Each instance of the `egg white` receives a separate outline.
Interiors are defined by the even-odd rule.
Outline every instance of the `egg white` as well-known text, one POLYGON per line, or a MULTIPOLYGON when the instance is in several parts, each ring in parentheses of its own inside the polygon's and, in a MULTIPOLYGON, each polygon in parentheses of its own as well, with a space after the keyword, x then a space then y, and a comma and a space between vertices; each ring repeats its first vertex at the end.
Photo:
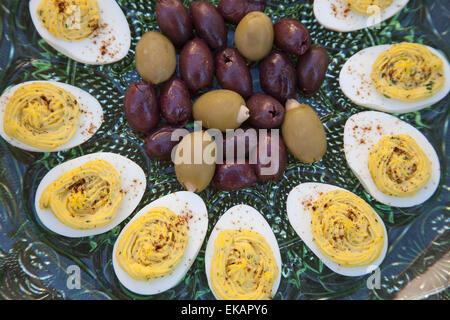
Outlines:
POLYGON ((164 292, 178 284, 183 278, 194 262, 203 243, 207 231, 208 223, 208 215, 206 206, 202 199, 194 193, 186 191, 181 191, 167 195, 152 202, 140 210, 123 229, 116 240, 113 250, 112 260, 115 273, 120 282, 129 290, 138 294, 145 295, 152 295, 164 292), (117 246, 125 230, 138 218, 148 213, 150 209, 157 207, 165 207, 171 210, 178 215, 192 215, 188 220, 188 244, 184 256, 175 268, 170 274, 160 278, 153 279, 146 281, 139 281, 134 279, 124 270, 120 266, 116 257, 117 246))
POLYGON ((88 38, 78 41, 69 41, 58 39, 47 30, 38 16, 37 9, 42 0, 30 0, 29 5, 29 10, 33 23, 41 37, 51 46, 56 50, 76 61, 87 64, 96 65, 110 64, 118 61, 124 58, 128 53, 131 43, 131 35, 129 25, 125 16, 120 7, 115 0, 98 0, 98 6, 100 11, 99 28, 92 33, 88 38))
POLYGON ((433 147, 421 132, 409 124, 391 115, 375 111, 368 111, 358 113, 350 117, 345 124, 344 133, 344 150, 346 159, 349 166, 368 193, 369 193, 378 201, 384 204, 396 207, 411 207, 422 203, 431 197, 439 186, 440 176, 440 166, 439 159, 433 147), (370 150, 376 145, 383 136, 397 135, 398 134, 405 134, 410 135, 424 152, 430 161, 432 168, 431 177, 427 184, 418 191, 414 196, 405 198, 389 196, 381 192, 375 184, 368 168, 368 159, 370 150))
POLYGON ((315 0, 313 6, 313 10, 316 18, 321 25, 328 29, 341 32, 349 32, 372 27, 388 19, 403 9, 409 0, 394 0, 390 6, 379 12, 379 17, 375 12, 373 16, 365 16, 351 10, 347 5, 344 0, 315 0))
POLYGON ((91 138, 100 127, 103 121, 103 110, 97 99, 85 91, 77 87, 64 83, 52 81, 29 81, 13 86, 5 91, 0 98, 0 135, 10 144, 21 149, 34 152, 54 152, 69 149, 79 145, 91 138), (81 112, 77 126, 77 130, 70 140, 66 143, 57 147, 51 151, 37 148, 26 144, 14 138, 9 136, 5 133, 3 120, 6 107, 11 98, 17 89, 25 85, 35 83, 42 83, 44 82, 52 84, 70 92, 76 99, 79 105, 81 112))
POLYGON ((388 238, 386 229, 384 223, 380 217, 378 217, 383 226, 384 232, 384 245, 381 254, 372 264, 367 266, 347 267, 343 267, 329 259, 321 252, 316 244, 313 240, 313 235, 311 229, 311 220, 310 207, 321 195, 334 190, 340 190, 349 191, 342 188, 332 185, 320 183, 302 183, 291 190, 287 198, 286 207, 289 221, 295 231, 301 239, 309 248, 328 268, 337 273, 347 276, 361 276, 372 272, 380 265, 386 256, 388 245, 388 238))
POLYGON ((346 96, 355 104, 372 109, 392 113, 404 113, 416 111, 432 105, 445 97, 450 90, 450 66, 445 56, 433 48, 426 46, 430 51, 442 59, 444 66, 445 83, 442 89, 430 97, 422 100, 411 102, 406 102, 385 97, 376 90, 371 78, 372 67, 379 55, 386 50, 391 49, 392 45, 379 45, 367 48, 360 51, 348 59, 340 71, 339 80, 341 89, 346 96))
POLYGON ((79 157, 60 164, 49 171, 41 181, 37 189, 35 197, 35 209, 38 218, 46 228, 56 233, 64 236, 73 238, 78 237, 85 237, 104 233, 112 229, 118 225, 132 213, 139 203, 143 195, 146 188, 146 177, 141 167, 126 157, 112 153, 100 152, 79 157), (124 194, 123 199, 117 210, 115 218, 107 225, 93 229, 87 230, 80 230, 72 228, 60 222, 50 209, 41 209, 39 206, 39 201, 45 188, 65 173, 93 160, 105 160, 117 169, 121 176, 122 189, 124 194))
POLYGON ((237 230, 243 229, 257 232, 263 236, 269 245, 272 251, 278 267, 278 275, 275 281, 274 281, 271 293, 271 297, 275 296, 279 286, 281 278, 282 264, 280 252, 277 240, 270 226, 261 214, 257 210, 250 206, 242 204, 233 207, 226 211, 220 218, 213 229, 209 237, 205 253, 205 268, 209 286, 215 297, 217 297, 211 285, 210 279, 211 271, 211 263, 213 258, 215 241, 221 232, 228 229, 237 230))

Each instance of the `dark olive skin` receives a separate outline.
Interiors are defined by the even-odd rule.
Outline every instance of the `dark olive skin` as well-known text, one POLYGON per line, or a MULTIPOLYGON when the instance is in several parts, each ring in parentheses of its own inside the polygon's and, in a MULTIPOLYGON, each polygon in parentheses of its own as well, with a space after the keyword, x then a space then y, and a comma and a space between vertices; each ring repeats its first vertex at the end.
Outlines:
POLYGON ((308 50, 311 45, 311 37, 308 30, 303 23, 295 19, 291 18, 285 18, 276 22, 273 27, 275 34, 275 45, 279 48, 285 52, 289 54, 294 54, 299 56, 303 54, 308 50))
POLYGON ((266 0, 221 0, 217 8, 220 13, 227 22, 234 24, 238 24, 243 17, 250 12, 255 11, 259 11, 264 12, 266 4, 266 0))
POLYGON ((130 84, 125 93, 124 102, 124 111, 128 124, 133 131, 139 133, 147 134, 156 126, 160 119, 160 114, 156 95, 154 89, 151 84, 142 81, 140 82, 135 82, 130 84))
POLYGON ((151 132, 146 138, 144 144, 144 148, 147 154, 152 158, 162 160, 169 160, 171 156, 172 149, 178 144, 182 137, 177 140, 173 141, 171 139, 173 131, 177 130, 177 127, 167 126, 163 126, 151 132))
POLYGON ((304 55, 299 57, 297 66, 298 86, 299 89, 306 94, 313 94, 319 90, 325 78, 327 69, 330 62, 328 54, 326 50, 322 47, 311 47, 304 55))
POLYGON ((249 124, 257 128, 261 128, 270 129, 278 127, 282 124, 284 117, 285 112, 284 108, 279 101, 268 95, 259 93, 255 93, 247 102, 247 106, 250 112, 249 124))
POLYGON ((258 153, 257 162, 254 167, 254 169, 259 181, 268 181, 270 180, 275 181, 280 180, 285 170, 287 162, 287 150, 285 145, 281 137, 281 133, 277 138, 269 132, 265 137, 259 139, 257 151, 253 151, 258 153), (274 145, 274 152, 278 152, 278 157, 274 154, 272 157, 272 143, 277 139, 278 143, 278 148, 274 145), (272 158, 272 160, 263 160, 263 157, 259 156, 262 154, 266 154, 267 156, 272 158), (266 171, 262 170, 265 168, 266 171), (273 166, 272 161, 274 161, 273 166), (273 172, 266 172, 271 171, 273 172))
POLYGON ((230 191, 237 190, 250 187, 257 181, 257 177, 254 171, 253 165, 249 164, 247 160, 245 163, 221 164, 216 165, 216 169, 215 174, 212 181, 212 185, 217 189, 223 191, 230 191))
POLYGON ((216 76, 219 83, 222 88, 234 91, 245 97, 251 96, 253 90, 252 79, 250 72, 243 57, 242 57, 237 49, 232 47, 226 47, 226 48, 217 53, 215 57, 216 76))
POLYGON ((214 61, 210 50, 206 43, 201 38, 194 38, 185 44, 180 54, 179 64, 181 76, 187 86, 192 93, 195 93, 201 90, 205 90, 210 88, 212 84, 214 75, 214 61))
POLYGON ((274 51, 261 62, 260 67, 260 83, 263 91, 280 101, 283 102, 287 99, 295 97, 296 91, 297 77, 295 68, 288 56, 281 52, 274 51))
POLYGON ((192 107, 189 90, 185 84, 180 78, 173 76, 169 81, 165 83, 160 92, 160 105, 161 113, 168 123, 177 126, 183 126, 192 118, 192 107))
POLYGON ((229 162, 235 159, 245 159, 250 153, 253 149, 257 147, 258 137, 258 132, 254 128, 248 127, 240 128, 233 131, 233 134, 224 135, 223 144, 223 160, 229 162))
POLYGON ((254 11, 259 11, 264 12, 266 5, 267 0, 247 0, 248 4, 247 13, 254 11))
POLYGON ((181 48, 187 41, 193 37, 193 27, 190 15, 188 10, 179 0, 159 0, 156 6, 156 19, 161 31, 168 37, 177 48, 181 48))
POLYGON ((246 15, 248 8, 248 0, 221 0, 217 8, 220 13, 227 22, 234 24, 238 24, 242 18, 246 15))
POLYGON ((209 46, 213 50, 220 48, 226 45, 227 39, 227 31, 223 17, 220 14, 216 7, 209 2, 205 1, 195 1, 190 4, 190 8, 191 14, 197 35, 204 40, 209 46))

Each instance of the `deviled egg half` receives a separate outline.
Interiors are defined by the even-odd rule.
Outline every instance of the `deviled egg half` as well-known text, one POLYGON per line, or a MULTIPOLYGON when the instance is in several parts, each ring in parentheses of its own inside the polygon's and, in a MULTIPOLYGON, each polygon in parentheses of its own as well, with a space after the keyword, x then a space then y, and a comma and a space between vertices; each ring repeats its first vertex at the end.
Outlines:
POLYGON ((41 181, 37 189, 35 200, 35 209, 38 217, 44 226, 54 232, 67 237, 86 237, 107 232, 119 224, 132 213, 139 203, 144 193, 146 186, 146 177, 140 166, 127 158, 117 154, 101 152, 79 157, 56 166, 47 173, 41 181))
POLYGON ((347 120, 344 130, 344 148, 345 156, 349 166, 368 193, 381 203, 396 207, 410 207, 423 203, 432 196, 438 187, 441 173, 439 159, 433 147, 424 135, 411 125, 391 115, 375 111, 366 111, 353 115, 347 120))
POLYGON ((382 220, 372 208, 362 199, 351 192, 336 186, 322 183, 302 183, 291 190, 287 198, 286 207, 290 224, 302 240, 309 248, 328 268, 337 273, 347 276, 361 276, 369 273, 376 269, 384 260, 388 246, 388 239, 386 229, 382 220))
POLYGON ((60 151, 80 145, 94 135, 103 122, 103 110, 98 100, 82 89, 68 84, 52 81, 29 81, 14 86, 6 90, 0 98, 0 135, 9 143, 14 146, 28 151, 39 152, 60 151))
POLYGON ((348 32, 373 27, 395 15, 407 4, 409 0, 326 0, 315 0, 313 6, 314 14, 319 23, 328 29, 341 32, 348 32))
POLYGON ((95 65, 109 64, 120 60, 126 56, 129 50, 131 42, 131 36, 129 26, 126 18, 120 7, 115 0, 29 0, 29 10, 33 23, 41 37, 52 47, 63 54, 76 61, 83 63, 95 65))
POLYGON ((405 113, 419 110, 438 102, 446 96, 450 90, 450 66, 445 56, 433 48, 421 44, 404 42, 399 44, 373 46, 362 50, 354 55, 345 63, 340 72, 339 79, 340 86, 344 94, 354 103, 361 106, 390 113, 405 113))
POLYGON ((264 300, 273 298, 278 289, 281 277, 282 263, 277 240, 269 224, 257 210, 247 205, 238 205, 231 208, 222 215, 210 234, 205 253, 205 268, 209 285, 215 297, 220 300, 264 300))
POLYGON ((119 235, 113 249, 113 255, 112 260, 115 273, 122 285, 132 292, 143 295, 154 295, 165 291, 177 285, 183 278, 195 260, 202 245, 207 231, 208 223, 208 216, 205 204, 201 198, 193 192, 181 191, 167 195, 152 202, 139 211, 124 228, 119 235))

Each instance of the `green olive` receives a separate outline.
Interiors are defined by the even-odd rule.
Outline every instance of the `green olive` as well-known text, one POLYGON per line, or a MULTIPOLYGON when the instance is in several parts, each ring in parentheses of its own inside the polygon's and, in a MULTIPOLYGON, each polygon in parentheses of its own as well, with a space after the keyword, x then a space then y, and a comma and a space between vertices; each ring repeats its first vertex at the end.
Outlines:
POLYGON ((269 17, 262 12, 258 11, 254 11, 247 14, 239 23, 235 31, 235 43, 238 50, 243 56, 252 61, 259 61, 269 54, 273 46, 274 38, 274 30, 272 22, 269 17))
POLYGON ((245 105, 245 101, 242 96, 235 92, 230 90, 221 89, 219 90, 214 90, 204 94, 197 99, 193 106, 193 116, 194 120, 202 122, 202 126, 208 128, 215 128, 224 132, 227 129, 237 129, 249 116, 249 110, 245 105))
POLYGON ((216 157, 216 143, 212 137, 205 131, 195 131, 185 136, 177 146, 175 152, 175 170, 177 178, 181 185, 187 190, 193 192, 201 192, 209 185, 215 173, 216 157))
POLYGON ((149 82, 156 85, 169 79, 175 71, 177 62, 175 48, 168 38, 160 33, 152 31, 149 31, 142 36, 136 47, 135 59, 137 71, 145 81, 149 82))
POLYGON ((291 153, 302 162, 307 163, 311 163, 320 160, 326 152, 327 144, 325 130, 317 114, 311 107, 299 103, 293 99, 289 99, 286 104, 286 111, 284 120, 282 126, 282 135, 285 143, 291 153))

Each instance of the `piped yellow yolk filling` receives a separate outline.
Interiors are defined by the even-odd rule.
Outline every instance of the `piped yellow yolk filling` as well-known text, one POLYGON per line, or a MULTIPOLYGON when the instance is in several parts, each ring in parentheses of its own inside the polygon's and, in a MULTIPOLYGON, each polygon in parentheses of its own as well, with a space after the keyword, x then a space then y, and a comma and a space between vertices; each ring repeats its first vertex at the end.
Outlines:
POLYGON ((69 41, 73 41, 82 40, 90 36, 97 28, 99 24, 100 15, 97 0, 42 0, 37 10, 37 13, 44 26, 52 35, 58 39, 69 41))
POLYGON ((390 6, 392 4, 393 0, 345 0, 350 9, 360 14, 370 16, 376 14, 390 6))
POLYGON ((369 152, 368 167, 373 180, 380 191, 388 195, 398 197, 407 197, 412 196, 428 182, 431 176, 431 163, 424 152, 413 138, 408 135, 401 134, 392 136, 383 136, 380 140, 369 152))
POLYGON ((18 140, 30 146, 49 151, 68 142, 76 132, 78 121, 81 113, 78 102, 71 93, 59 87, 49 83, 41 82, 32 83, 24 85, 18 88, 10 99, 5 109, 3 122, 5 133, 9 136, 18 140))
POLYGON ((214 253, 211 266, 211 275, 210 280, 212 288, 218 299, 227 300, 263 300, 268 299, 271 295, 273 284, 278 275, 279 270, 271 249, 264 237, 260 234, 256 232, 248 230, 224 230, 218 236, 215 242, 214 253))
POLYGON ((342 190, 334 190, 321 195, 314 203, 311 209, 311 228, 313 239, 321 253, 329 259, 343 267, 349 267, 366 266, 372 263, 380 256, 384 243, 384 228, 378 217, 372 208, 362 199, 350 192, 342 190))
POLYGON ((82 165, 64 174, 45 188, 40 199, 39 204, 41 209, 49 208, 62 223, 74 229, 85 230, 97 228, 109 224, 116 214, 118 208, 122 201, 123 197, 121 186, 120 174, 111 164, 104 160, 93 160, 82 165))
POLYGON ((442 89, 444 85, 445 79, 442 59, 435 55, 424 45, 412 43, 395 44, 389 49, 381 53, 374 63, 372 67, 371 79, 377 91, 387 97, 407 102, 422 100, 430 97, 442 89))
POLYGON ((165 276, 171 273, 183 258, 188 244, 188 235, 186 222, 183 218, 167 208, 163 207, 157 207, 151 209, 144 215, 140 217, 130 224, 120 238, 116 252, 116 257, 120 267, 124 270, 134 279, 140 281, 144 281, 165 276))

